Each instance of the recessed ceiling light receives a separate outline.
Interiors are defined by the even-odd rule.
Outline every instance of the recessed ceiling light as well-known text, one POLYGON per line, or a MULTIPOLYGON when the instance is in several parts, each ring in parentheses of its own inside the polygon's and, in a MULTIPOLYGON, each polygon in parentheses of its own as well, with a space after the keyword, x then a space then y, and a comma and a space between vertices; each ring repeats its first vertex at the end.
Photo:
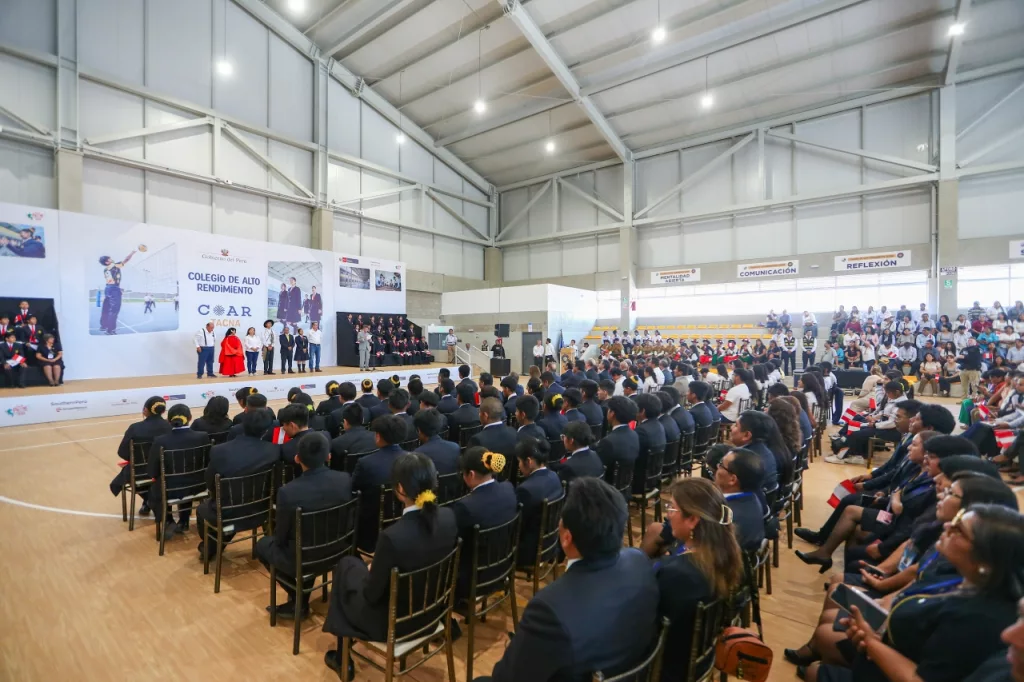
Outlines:
POLYGON ((404 143, 406 141, 406 137, 403 132, 399 132, 396 136, 396 143, 400 145, 404 143))
POLYGON ((664 27, 659 25, 652 30, 651 37, 652 41, 656 44, 661 42, 665 40, 666 36, 666 31, 664 27))
POLYGON ((965 30, 965 24, 961 23, 955 23, 950 26, 948 32, 948 36, 953 37, 963 35, 965 30))
POLYGON ((555 151, 556 147, 555 142, 551 140, 550 140, 545 144, 545 149, 547 153, 552 153, 555 151))
POLYGON ((481 114, 485 112, 487 108, 486 102, 481 99, 477 99, 474 104, 474 111, 479 114, 481 114))
POLYGON ((305 9, 305 0, 289 0, 287 5, 289 10, 294 13, 302 13, 305 9))
POLYGON ((710 94, 704 94, 701 99, 701 106, 706 109, 712 107, 714 102, 713 96, 710 94))
POLYGON ((233 66, 229 61, 225 59, 220 59, 216 64, 216 69, 218 74, 224 76, 231 76, 233 73, 233 66))

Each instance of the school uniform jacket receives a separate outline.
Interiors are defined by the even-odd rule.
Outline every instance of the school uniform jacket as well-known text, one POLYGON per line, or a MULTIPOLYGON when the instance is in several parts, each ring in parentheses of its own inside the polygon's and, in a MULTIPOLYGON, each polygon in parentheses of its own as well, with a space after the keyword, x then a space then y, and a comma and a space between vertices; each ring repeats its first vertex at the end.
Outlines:
POLYGON ((689 413, 693 420, 696 428, 706 427, 711 424, 713 420, 711 411, 706 403, 702 402, 697 402, 689 408, 689 413))
POLYGON ((451 414, 457 410, 459 406, 455 394, 449 394, 447 395, 441 396, 436 409, 440 412, 445 415, 451 414))
POLYGON ((676 422, 671 415, 663 414, 659 416, 658 421, 662 425, 666 435, 666 442, 679 441, 681 436, 678 424, 676 422))
POLYGON ((525 438, 533 438, 542 441, 547 441, 547 436, 544 430, 537 422, 534 422, 529 424, 523 425, 517 428, 517 442, 521 441, 525 438))
POLYGON ((442 439, 438 435, 434 435, 425 442, 420 444, 416 451, 425 455, 434 462, 438 475, 450 474, 458 470, 458 460, 460 452, 459 444, 442 439))
MULTIPOLYGON (((154 439, 170 432, 172 428, 170 424, 160 416, 154 415, 132 424, 126 430, 117 450, 118 459, 129 461, 131 442, 142 443, 152 443, 154 439)), ((119 495, 123 486, 130 482, 130 466, 124 465, 110 483, 111 494, 119 495)))
POLYGON ((374 551, 378 533, 380 498, 380 489, 382 485, 390 485, 392 465, 396 459, 405 453, 398 445, 389 445, 359 459, 355 466, 352 477, 352 487, 361 493, 360 518, 358 529, 358 547, 368 553, 374 551))
POLYGON ((469 446, 484 446, 488 451, 499 453, 506 457, 506 467, 511 466, 515 455, 515 448, 518 441, 515 429, 501 424, 488 424, 478 433, 471 437, 469 446))
POLYGON ((554 413, 547 413, 543 416, 537 419, 536 424, 542 428, 548 440, 552 440, 559 439, 564 431, 568 422, 565 416, 558 412, 554 413))
POLYGON ((380 399, 371 393, 364 393, 355 399, 356 402, 367 410, 372 410, 372 408, 380 404, 380 399))
POLYGON ((604 467, 597 453, 588 448, 574 453, 568 453, 566 457, 558 462, 552 462, 549 467, 554 470, 562 481, 569 483, 577 478, 588 477, 601 478, 604 473, 604 467))
MULTIPOLYGON (((281 457, 280 446, 249 436, 244 435, 234 440, 216 445, 211 449, 209 466, 206 471, 205 480, 209 496, 205 504, 210 512, 210 518, 215 518, 215 502, 219 493, 216 484, 216 475, 220 475, 222 479, 246 476, 273 469, 281 457)), ((221 504, 228 505, 236 504, 242 493, 242 485, 232 487, 232 495, 238 496, 231 500, 223 500, 221 504)), ((243 509, 235 512, 236 516, 247 514, 243 509)), ((264 519, 253 519, 252 524, 260 524, 264 519)), ((225 512, 225 518, 231 518, 231 512, 225 512)))
POLYGON ((519 483, 516 489, 516 498, 521 507, 522 518, 517 563, 519 567, 532 566, 535 562, 540 530, 541 515, 543 502, 560 499, 564 492, 562 482, 557 473, 550 469, 544 468, 533 472, 519 483))
MULTIPOLYGON (((282 486, 277 493, 273 543, 270 549, 271 562, 278 566, 294 566, 295 544, 294 522, 296 509, 301 508, 303 512, 316 511, 336 506, 351 501, 353 494, 352 478, 346 473, 334 471, 324 466, 309 469, 301 476, 282 486)), ((316 556, 303 555, 304 561, 317 559, 316 556)))
POLYGON ((337 470, 344 470, 344 459, 348 453, 364 453, 376 449, 375 435, 362 426, 354 426, 331 441, 331 468, 337 470))
POLYGON ((492 672, 492 682, 531 682, 587 680, 597 669, 610 676, 623 672, 641 661, 652 646, 657 632, 656 621, 659 593, 650 561, 638 550, 630 548, 613 555, 585 558, 573 563, 562 577, 539 592, 525 608, 516 634, 492 672))
POLYGON ((636 424, 636 431, 639 441, 639 453, 635 464, 633 480, 633 493, 644 493, 645 479, 645 468, 647 464, 649 453, 653 450, 659 450, 664 451, 666 443, 665 429, 658 420, 649 419, 636 424))
POLYGON ((694 433, 695 429, 695 422, 693 417, 687 409, 681 406, 675 406, 668 414, 675 422, 681 434, 694 433))
POLYGON ((640 449, 639 437, 627 424, 614 428, 606 434, 598 444, 597 451, 599 457, 606 469, 605 478, 609 483, 613 483, 613 467, 616 462, 621 462, 620 466, 628 466, 634 469, 634 480, 635 476, 635 465, 640 449))
MULTIPOLYGON (((340 407, 334 410, 328 414, 324 425, 333 438, 338 436, 342 430, 343 426, 343 418, 342 411, 346 404, 343 403, 340 407)), ((363 425, 368 425, 370 421, 369 416, 369 409, 361 405, 362 413, 362 421, 363 425)))
POLYGON ((468 427, 480 425, 479 412, 478 408, 473 405, 467 403, 463 403, 455 410, 446 415, 449 430, 448 439, 457 443, 459 442, 459 435, 462 427, 468 427))
POLYGON ((515 412, 518 395, 513 393, 505 402, 504 407, 506 419, 513 416, 515 412))
MULTIPOLYGON (((159 508, 160 492, 159 476, 163 473, 160 468, 159 454, 161 450, 168 451, 207 446, 211 443, 208 434, 192 430, 187 427, 180 427, 155 438, 150 448, 147 463, 147 476, 154 479, 149 499, 155 509, 159 508)), ((187 477, 174 477, 167 485, 175 489, 167 491, 171 498, 178 498, 200 492, 205 484, 204 473, 200 471, 187 477)), ((171 456, 165 454, 165 471, 181 471, 186 464, 192 469, 195 465, 194 460, 177 455, 171 456)))
POLYGON ((565 414, 563 415, 568 423, 573 422, 581 422, 586 423, 586 416, 577 408, 571 408, 566 410, 565 414))
POLYGON ((319 403, 316 409, 316 414, 325 417, 333 411, 342 407, 343 403, 340 396, 335 395, 319 403))
POLYGON ((384 401, 380 401, 376 404, 369 407, 369 413, 371 422, 375 419, 382 416, 387 416, 391 414, 388 403, 384 401))
POLYGON ((603 426, 604 420, 604 412, 601 406, 596 402, 592 400, 586 400, 579 406, 579 411, 584 415, 586 423, 593 427, 599 427, 603 426))
MULTIPOLYGON (((463 598, 468 595, 473 563, 474 546, 473 542, 474 526, 479 526, 482 531, 499 526, 512 520, 519 511, 514 487, 507 481, 495 481, 478 485, 467 495, 452 504, 459 535, 463 540, 456 591, 457 598, 463 598)), ((495 579, 501 574, 501 570, 492 569, 480 573, 477 584, 495 579)), ((482 554, 480 563, 490 563, 482 554)), ((500 589, 500 585, 493 585, 490 590, 500 589)))

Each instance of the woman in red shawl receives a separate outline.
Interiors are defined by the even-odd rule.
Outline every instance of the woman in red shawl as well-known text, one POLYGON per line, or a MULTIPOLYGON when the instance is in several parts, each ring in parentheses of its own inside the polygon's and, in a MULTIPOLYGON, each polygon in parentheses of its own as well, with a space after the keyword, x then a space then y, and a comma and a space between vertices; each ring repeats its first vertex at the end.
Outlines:
POLYGON ((245 371, 245 366, 243 348, 240 339, 237 337, 235 328, 229 328, 221 344, 221 350, 219 358, 220 366, 220 374, 223 376, 233 377, 245 371))

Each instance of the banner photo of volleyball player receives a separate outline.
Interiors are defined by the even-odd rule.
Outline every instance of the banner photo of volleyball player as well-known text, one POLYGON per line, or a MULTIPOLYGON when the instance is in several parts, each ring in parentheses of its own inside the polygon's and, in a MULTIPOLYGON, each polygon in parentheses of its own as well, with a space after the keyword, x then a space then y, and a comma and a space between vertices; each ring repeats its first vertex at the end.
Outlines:
POLYGON ((142 334, 176 330, 179 325, 179 291, 177 245, 160 240, 153 235, 148 244, 134 241, 141 234, 130 232, 118 239, 96 245, 100 253, 92 267, 87 270, 85 293, 90 312, 89 319, 89 331, 90 335, 142 334))

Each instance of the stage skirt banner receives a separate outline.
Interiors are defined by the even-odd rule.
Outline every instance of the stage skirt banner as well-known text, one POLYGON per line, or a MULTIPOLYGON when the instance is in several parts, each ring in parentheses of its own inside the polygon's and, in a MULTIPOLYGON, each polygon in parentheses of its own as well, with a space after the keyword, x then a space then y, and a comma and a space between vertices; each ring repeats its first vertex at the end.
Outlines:
POLYGON ((907 267, 911 265, 911 252, 895 250, 889 252, 865 254, 848 254, 835 257, 835 271, 840 272, 896 268, 907 267))
MULTIPOLYGON (((242 337, 251 326, 258 335, 269 318, 276 339, 287 324, 294 335, 300 327, 307 333, 315 321, 322 331, 321 366, 336 365, 335 314, 337 310, 363 310, 394 314, 405 313, 406 270, 403 263, 140 223, 18 205, 0 204, 0 263, 13 282, 31 283, 32 291, 11 290, 10 294, 53 298, 60 325, 62 347, 69 380, 179 374, 197 371, 197 353, 193 338, 209 321, 214 324, 214 372, 219 374, 220 343, 229 327, 242 337)), ((275 366, 279 366, 280 348, 275 351, 275 366)))
POLYGON ((794 275, 799 274, 799 260, 781 260, 773 262, 748 264, 741 264, 737 266, 737 276, 741 279, 773 277, 794 275))
POLYGON ((699 282, 701 278, 701 272, 700 268, 686 268, 668 271, 659 271, 651 273, 651 284, 680 284, 694 282, 699 282))
MULTIPOLYGON (((410 375, 418 374, 425 385, 436 384, 439 367, 372 372, 368 373, 336 374, 325 373, 315 377, 292 375, 229 381, 212 380, 208 382, 183 385, 158 385, 151 387, 41 395, 20 395, 14 391, 0 392, 0 427, 136 414, 141 419, 141 409, 150 396, 161 396, 169 406, 180 402, 193 408, 193 416, 198 416, 210 398, 218 395, 225 396, 234 406, 234 393, 242 386, 252 386, 272 400, 286 398, 288 389, 295 387, 312 396, 316 403, 325 398, 325 384, 333 380, 341 382, 349 381, 357 385, 364 379, 369 378, 374 382, 398 375, 403 386, 407 385, 410 375)), ((448 369, 455 375, 457 367, 453 366, 448 369)))

